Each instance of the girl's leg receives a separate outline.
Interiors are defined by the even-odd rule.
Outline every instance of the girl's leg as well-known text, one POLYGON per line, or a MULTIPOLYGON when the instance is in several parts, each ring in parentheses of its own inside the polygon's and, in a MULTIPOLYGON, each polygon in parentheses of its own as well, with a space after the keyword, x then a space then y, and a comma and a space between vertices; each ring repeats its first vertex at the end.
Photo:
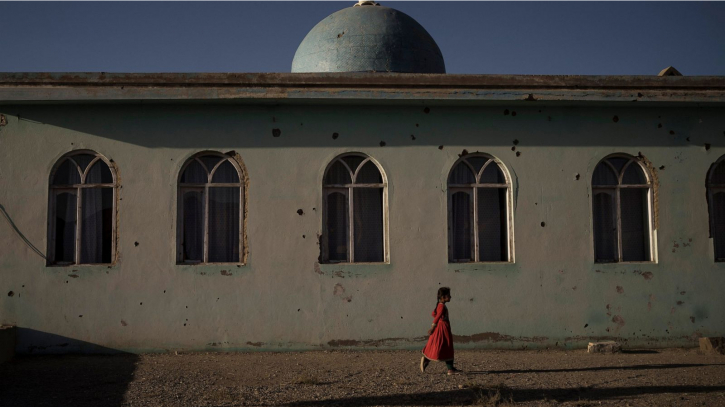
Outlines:
POLYGON ((420 368, 421 372, 424 373, 426 368, 430 362, 431 361, 424 356, 421 357, 420 368))
POLYGON ((455 368, 454 365, 454 361, 452 360, 448 361, 446 361, 446 365, 448 369, 447 375, 453 375, 460 374, 461 371, 455 368))

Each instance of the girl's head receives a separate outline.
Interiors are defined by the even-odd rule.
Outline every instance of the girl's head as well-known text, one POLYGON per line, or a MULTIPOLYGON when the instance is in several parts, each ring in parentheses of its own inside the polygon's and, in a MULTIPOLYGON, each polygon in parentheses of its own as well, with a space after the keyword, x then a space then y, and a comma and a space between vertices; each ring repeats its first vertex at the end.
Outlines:
POLYGON ((450 288, 448 287, 440 287, 438 291, 437 296, 438 302, 445 303, 445 302, 449 302, 451 299, 450 288))

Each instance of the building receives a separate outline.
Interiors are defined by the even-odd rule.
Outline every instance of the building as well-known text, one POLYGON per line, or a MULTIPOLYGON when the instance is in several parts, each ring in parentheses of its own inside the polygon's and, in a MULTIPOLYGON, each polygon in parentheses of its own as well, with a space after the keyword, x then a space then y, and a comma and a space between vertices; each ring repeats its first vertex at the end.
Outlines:
POLYGON ((725 208, 722 158, 725 150, 725 78, 674 76, 539 76, 446 74, 442 54, 430 36, 410 16, 366 2, 331 15, 312 30, 297 50, 292 73, 206 74, 0 73, 0 324, 18 325, 17 352, 315 349, 341 347, 419 348, 423 344, 438 286, 452 287, 451 317, 458 348, 578 347, 593 339, 614 338, 636 347, 692 346, 699 336, 723 336, 725 300, 725 208))

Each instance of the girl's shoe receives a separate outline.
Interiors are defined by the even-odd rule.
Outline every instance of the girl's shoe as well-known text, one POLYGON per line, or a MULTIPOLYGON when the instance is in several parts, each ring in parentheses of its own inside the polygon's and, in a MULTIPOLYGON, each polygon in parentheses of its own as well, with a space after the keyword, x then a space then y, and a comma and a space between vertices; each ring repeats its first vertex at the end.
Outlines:
POLYGON ((425 356, 423 356, 421 357, 420 368, 421 372, 424 373, 426 368, 430 362, 425 356))
POLYGON ((447 375, 458 375, 464 373, 460 370, 455 368, 448 370, 447 375))

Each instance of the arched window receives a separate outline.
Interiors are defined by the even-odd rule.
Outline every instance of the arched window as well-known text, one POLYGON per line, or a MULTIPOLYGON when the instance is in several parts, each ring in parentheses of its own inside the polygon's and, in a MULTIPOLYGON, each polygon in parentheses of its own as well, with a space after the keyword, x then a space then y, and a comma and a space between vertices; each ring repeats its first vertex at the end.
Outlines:
POLYGON ((721 262, 725 261, 725 155, 714 163, 708 173, 707 180, 708 203, 710 219, 710 232, 714 244, 715 262, 721 262))
POLYGON ((106 158, 95 152, 86 150, 78 150, 65 155, 54 165, 50 179, 49 241, 48 256, 49 264, 58 265, 97 264, 106 264, 113 263, 115 259, 116 233, 116 202, 117 180, 114 168, 106 158))
POLYGON ((617 155, 606 158, 598 163, 594 171, 592 180, 594 247, 596 262, 641 262, 652 261, 652 219, 651 215, 652 195, 652 183, 647 170, 632 156, 617 155))
POLYGON ((510 183, 497 162, 491 157, 480 154, 469 154, 460 159, 454 165, 448 177, 448 250, 450 262, 508 262, 512 260, 511 252, 510 215, 510 183))
POLYGON ((224 154, 213 152, 205 152, 196 155, 188 160, 182 168, 179 180, 178 199, 177 257, 178 263, 243 263, 244 250, 243 233, 244 174, 236 160, 224 154))
POLYGON ((385 212, 387 197, 387 182, 380 167, 368 156, 358 153, 341 155, 331 162, 325 172, 323 183, 323 199, 324 203, 323 220, 324 227, 323 246, 323 261, 330 263, 343 262, 359 263, 370 262, 383 262, 387 260, 385 237, 387 226, 385 212))

